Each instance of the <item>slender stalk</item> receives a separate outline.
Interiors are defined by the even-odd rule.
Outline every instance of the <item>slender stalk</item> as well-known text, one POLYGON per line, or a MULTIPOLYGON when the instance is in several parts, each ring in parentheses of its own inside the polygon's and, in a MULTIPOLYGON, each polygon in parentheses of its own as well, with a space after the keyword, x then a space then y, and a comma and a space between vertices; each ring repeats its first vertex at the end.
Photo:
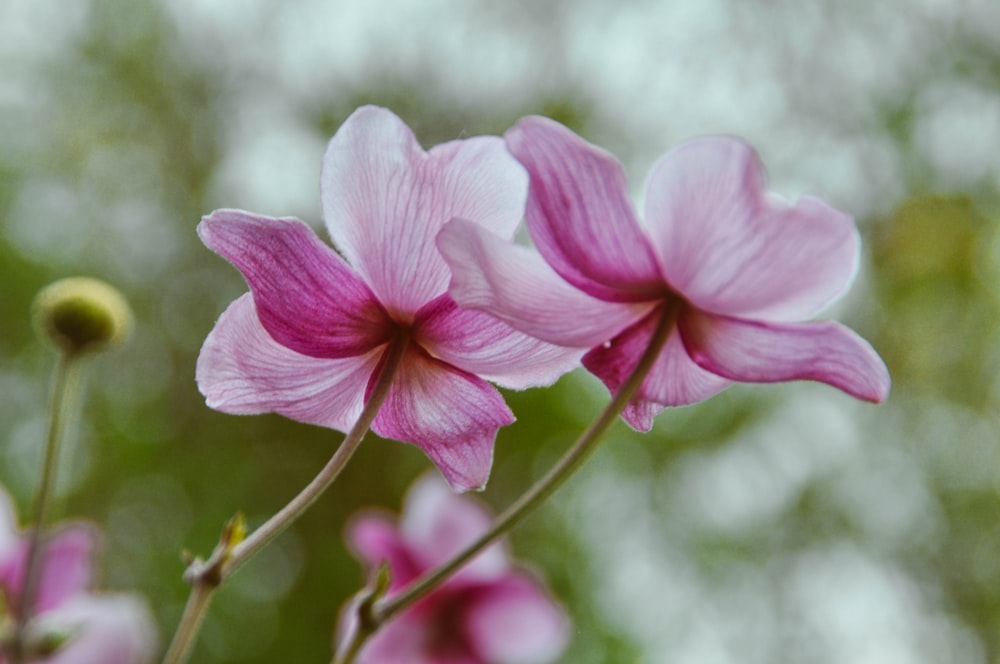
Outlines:
POLYGON ((205 583, 194 583, 185 606, 184 611, 163 662, 183 662, 187 660, 201 626, 206 615, 216 587, 205 583))
POLYGON ((553 494, 589 457, 596 449, 603 435, 628 404, 653 366, 674 327, 679 308, 679 303, 670 303, 664 308, 648 346, 635 368, 609 404, 550 471, 531 487, 493 522, 492 526, 475 541, 455 556, 419 579, 393 598, 377 603, 370 617, 371 629, 358 631, 339 660, 339 664, 350 664, 366 638, 380 626, 428 594, 489 545, 510 530, 553 494))
POLYGON ((350 636, 350 640, 342 649, 334 655, 331 664, 352 664, 360 652, 362 647, 368 638, 375 630, 362 629, 360 626, 350 636))
POLYGON ((44 531, 56 477, 59 456, 68 423, 76 412, 81 392, 81 377, 85 360, 79 353, 62 353, 54 374, 50 421, 44 453, 41 481, 36 493, 27 561, 24 574, 11 655, 11 664, 19 664, 25 658, 24 645, 25 631, 34 611, 41 574, 44 543, 44 531))
POLYGON ((174 637, 163 660, 163 664, 179 664, 186 661, 213 593, 231 574, 296 520, 312 505, 335 480, 358 448, 387 396, 392 382, 403 359, 409 340, 407 336, 401 334, 389 345, 376 383, 357 421, 326 465, 312 481, 282 509, 243 540, 233 544, 226 535, 207 562, 192 564, 185 576, 193 589, 174 637))

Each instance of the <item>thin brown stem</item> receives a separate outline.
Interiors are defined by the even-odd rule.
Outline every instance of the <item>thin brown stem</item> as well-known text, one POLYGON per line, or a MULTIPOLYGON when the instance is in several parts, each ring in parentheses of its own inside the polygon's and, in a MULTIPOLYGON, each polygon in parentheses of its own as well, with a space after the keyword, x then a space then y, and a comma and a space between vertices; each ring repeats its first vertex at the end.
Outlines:
POLYGON ((205 617, 214 594, 215 587, 205 583, 194 583, 175 633, 163 662, 186 662, 205 617))
POLYGON ((81 393, 80 389, 84 357, 75 353, 64 353, 60 357, 54 376, 50 423, 45 448, 41 480, 36 494, 32 524, 21 594, 17 611, 17 621, 11 647, 10 659, 12 664, 19 664, 26 658, 25 647, 25 631, 34 612, 40 579, 43 573, 42 565, 46 525, 52 492, 55 485, 59 456, 68 422, 72 419, 81 393))
POLYGON ((407 336, 401 335, 392 341, 386 351, 379 376, 359 418, 329 461, 316 477, 282 509, 242 541, 234 542, 224 535, 219 546, 207 562, 195 561, 184 576, 193 587, 192 593, 206 595, 198 601, 189 600, 164 660, 164 664, 179 664, 186 661, 200 624, 210 602, 210 596, 228 577, 302 515, 333 483, 360 445, 388 394, 390 387, 405 354, 409 341, 407 336))

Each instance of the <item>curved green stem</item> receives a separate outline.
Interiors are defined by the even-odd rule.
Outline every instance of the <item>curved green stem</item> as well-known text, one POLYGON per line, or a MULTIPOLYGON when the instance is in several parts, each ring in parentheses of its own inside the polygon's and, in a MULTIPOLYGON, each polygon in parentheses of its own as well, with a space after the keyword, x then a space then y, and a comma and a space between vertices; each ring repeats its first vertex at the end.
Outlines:
MULTIPOLYGON (((376 606, 373 615, 376 628, 425 596, 442 583, 482 550, 510 530, 533 511, 561 486, 589 457, 596 449, 603 435, 628 404, 649 372, 664 346, 676 321, 679 304, 670 303, 664 308, 648 346, 635 368, 606 408, 548 473, 537 482, 494 521, 491 527, 474 542, 451 559, 424 575, 398 595, 376 606)), ((349 664, 352 659, 343 659, 341 664, 349 664)))
POLYGON ((302 515, 336 479, 360 445, 388 394, 389 389, 401 363, 409 342, 408 337, 401 335, 390 344, 386 351, 379 376, 359 418, 329 461, 316 477, 282 509, 243 540, 238 542, 239 536, 233 537, 231 522, 216 549, 208 561, 194 561, 184 576, 192 586, 192 595, 186 606, 177 630, 164 659, 164 664, 178 664, 186 662, 214 590, 237 569, 302 515))
POLYGON ((363 630, 359 628, 350 635, 350 640, 343 647, 341 652, 335 654, 330 664, 352 664, 355 660, 366 640, 374 631, 363 630))
POLYGON ((17 610, 17 621, 11 649, 11 664, 19 664, 25 658, 24 645, 25 630, 34 610, 40 580, 44 545, 44 531, 57 472, 59 455, 67 425, 75 413, 81 392, 80 388, 83 366, 86 360, 79 353, 64 353, 60 357, 54 376, 50 421, 45 448, 41 480, 36 494, 31 532, 20 600, 17 610))
POLYGON ((216 586, 203 583, 194 583, 169 648, 163 662, 185 662, 188 658, 213 597, 216 586))

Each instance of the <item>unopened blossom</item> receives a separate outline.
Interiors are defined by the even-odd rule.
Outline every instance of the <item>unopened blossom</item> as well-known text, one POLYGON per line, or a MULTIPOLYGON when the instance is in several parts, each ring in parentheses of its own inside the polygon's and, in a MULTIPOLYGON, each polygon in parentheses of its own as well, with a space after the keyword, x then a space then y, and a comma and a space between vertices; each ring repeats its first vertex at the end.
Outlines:
POLYGON ((371 428, 381 436, 419 445, 456 489, 477 489, 487 481, 497 429, 515 420, 499 392, 486 381, 517 389, 550 383, 577 363, 581 353, 543 343, 482 312, 459 309, 446 291, 451 274, 434 241, 443 224, 456 217, 510 239, 522 218, 527 191, 527 175, 498 137, 486 136, 444 143, 424 152, 405 123, 385 109, 364 106, 353 113, 330 141, 322 163, 321 188, 325 225, 340 254, 322 242, 304 222, 290 218, 272 218, 232 209, 217 210, 203 220, 197 231, 207 246, 236 265, 252 291, 235 301, 225 312, 204 344, 197 366, 197 381, 210 407, 230 413, 276 412, 293 419, 345 431, 357 420, 377 372, 391 345, 408 339, 404 358, 371 428))
MULTIPOLYGON (((569 641, 569 624, 563 612, 533 575, 512 565, 502 542, 492 544, 441 586, 387 623, 370 638, 357 660, 357 664, 544 664, 558 659, 569 641)), ((387 594, 390 599, 420 575, 449 559, 486 530, 492 521, 489 513, 478 501, 451 493, 437 478, 425 476, 409 490, 399 523, 389 515, 373 512, 356 517, 349 526, 347 540, 361 561, 374 570, 384 563, 389 567, 391 584, 387 594)), ((354 630, 355 607, 350 603, 342 615, 341 642, 354 630)))
POLYGON ((133 325, 133 316, 128 304, 121 292, 106 282, 88 277, 69 277, 51 283, 39 292, 32 305, 34 323, 46 339, 59 347, 70 356, 82 353, 91 353, 121 344, 130 335, 133 325))
MULTIPOLYGON (((24 662, 55 664, 138 664, 151 661, 156 649, 156 634, 153 620, 144 602, 130 595, 97 593, 90 590, 92 580, 91 561, 95 545, 93 529, 84 525, 65 525, 54 530, 44 539, 34 606, 24 630, 23 641, 24 662)), ((18 532, 13 506, 6 493, 0 490, 0 628, 4 639, 0 648, 0 664, 10 661, 10 652, 21 606, 30 541, 28 534, 18 532)))
POLYGON ((447 226, 438 242, 453 271, 451 294, 459 304, 490 312, 520 330, 551 343, 589 349, 582 362, 614 393, 633 371, 663 316, 674 316, 674 325, 664 348, 622 416, 635 428, 647 430, 662 407, 696 403, 717 393, 733 382, 776 382, 803 379, 825 382, 865 401, 884 401, 891 385, 886 366, 867 342, 839 323, 808 321, 847 289, 857 271, 860 238, 850 217, 815 198, 805 196, 793 204, 766 190, 764 169, 752 148, 735 137, 711 137, 690 141, 665 154, 654 166, 646 187, 644 223, 633 211, 622 166, 612 155, 590 144, 554 121, 528 116, 505 134, 509 149, 529 171, 531 180, 526 222, 538 254, 459 220, 447 226))

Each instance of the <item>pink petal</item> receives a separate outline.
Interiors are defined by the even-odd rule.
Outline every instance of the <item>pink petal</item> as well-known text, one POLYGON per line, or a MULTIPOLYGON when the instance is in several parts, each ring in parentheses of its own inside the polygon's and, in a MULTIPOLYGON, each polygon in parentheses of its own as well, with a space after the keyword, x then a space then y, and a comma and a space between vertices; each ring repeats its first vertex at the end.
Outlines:
POLYGON ((95 546, 95 533, 89 526, 67 526, 50 534, 45 545, 40 582, 34 610, 40 613, 55 608, 71 597, 87 590, 91 582, 91 559, 95 546))
POLYGON ((352 518, 348 526, 347 539, 357 555, 371 569, 376 569, 384 562, 388 563, 391 575, 391 588, 396 590, 404 586, 426 569, 416 562, 394 521, 382 514, 372 513, 364 513, 352 518))
POLYGON ((293 350, 313 357, 340 358, 363 354, 388 340, 391 322, 366 285, 337 254, 322 242, 308 226, 299 220, 262 217, 235 210, 218 210, 203 219, 197 230, 206 246, 232 262, 244 275, 253 293, 260 321, 275 340, 293 350))
POLYGON ((612 155, 586 142, 565 127, 547 118, 526 117, 505 134, 509 149, 529 171, 531 182, 526 218, 532 238, 542 255, 566 280, 594 297, 617 302, 641 301, 664 291, 663 280, 648 239, 636 220, 629 198, 623 167, 612 155))
POLYGON ((855 274, 860 242, 850 217, 814 198, 803 198, 793 207, 766 192, 764 170, 752 148, 733 137, 693 140, 669 152, 655 165, 647 187, 646 216, 668 283, 698 308, 720 314, 780 321, 806 319, 819 311, 846 289, 855 274))
POLYGON ((503 662, 507 664, 540 664, 556 661, 569 643, 570 625, 565 615, 544 590, 526 575, 515 573, 482 589, 463 615, 468 640, 483 662, 503 662))
POLYGON ((868 343, 850 329, 833 322, 815 322, 778 325, 711 315, 703 312, 691 312, 682 316, 679 323, 685 345, 694 360, 707 370, 733 380, 747 382, 778 382, 794 380, 813 380, 826 383, 863 400, 880 402, 887 398, 890 387, 890 378, 885 364, 868 343))
MULTIPOLYGON (((730 381, 702 369, 691 360, 681 341, 679 333, 674 330, 636 395, 622 414, 624 420, 639 431, 650 431, 655 416, 665 407, 693 404, 713 396, 729 385, 730 381)), ((648 347, 659 315, 658 309, 607 344, 595 347, 583 359, 584 366, 602 380, 612 394, 616 394, 635 369, 642 355, 648 347)))
POLYGON ((384 403, 373 423, 372 429, 381 436, 415 444, 429 456, 457 491, 483 488, 487 480, 492 462, 493 445, 498 428, 514 421, 513 415, 496 389, 475 376, 432 358, 416 345, 410 345, 384 403))
POLYGON ((62 648, 44 661, 50 664, 143 664, 151 661, 157 650, 157 636, 154 621, 145 603, 133 597, 124 595, 80 595, 53 611, 39 618, 37 626, 42 630, 52 630, 58 633, 70 632, 73 636, 62 648))
MULTIPOLYGON (((89 587, 91 579, 91 566, 90 557, 94 548, 94 531, 86 526, 79 525, 66 527, 52 533, 42 541, 43 551, 38 589, 34 604, 34 613, 43 613, 56 607, 71 597, 83 592, 89 587)), ((24 580, 30 545, 30 536, 26 533, 9 552, 0 582, 7 591, 16 597, 18 603, 24 588, 24 580)))
POLYGON ((298 354, 273 340, 258 320, 252 296, 246 294, 233 302, 222 315, 203 345, 197 364, 196 381, 210 408, 233 414, 251 414, 275 412, 295 420, 346 431, 354 424, 362 409, 365 388, 383 350, 377 349, 362 356, 343 359, 320 359, 298 354))
POLYGON ((649 311, 651 303, 624 304, 598 300, 571 286, 554 272, 535 251, 508 242, 466 221, 456 220, 447 225, 438 238, 439 245, 452 270, 452 281, 449 293, 460 306, 484 311, 503 320, 516 329, 547 342, 568 347, 587 348, 608 340, 649 311))
POLYGON ((324 215, 331 237, 352 265, 362 275, 386 307, 403 318, 446 290, 450 274, 433 241, 441 227, 453 217, 467 218, 510 238, 521 220, 528 182, 523 169, 506 151, 499 137, 479 137, 442 144, 425 154, 408 127, 388 110, 369 106, 358 109, 344 123, 330 143, 323 161, 322 194, 324 215))
MULTIPOLYGON (((411 609, 402 613, 384 626, 369 639, 357 657, 357 664, 452 664, 452 661, 444 662, 433 653, 429 647, 432 636, 432 626, 418 613, 411 609)), ((469 664, 482 664, 472 660, 469 664)))
MULTIPOLYGON (((441 564, 463 549, 489 528, 492 522, 492 515, 483 505, 467 496, 456 495, 436 475, 424 475, 408 491, 400 527, 400 531, 409 549, 427 570, 441 564)), ((498 542, 491 545, 460 570, 448 585, 496 579, 508 570, 507 555, 502 543, 498 542)))
POLYGON ((516 389, 551 384, 562 375, 578 366, 583 351, 545 343, 516 330, 506 323, 486 313, 458 307, 449 295, 445 294, 434 300, 419 311, 413 330, 414 338, 434 357, 502 386, 516 389))

